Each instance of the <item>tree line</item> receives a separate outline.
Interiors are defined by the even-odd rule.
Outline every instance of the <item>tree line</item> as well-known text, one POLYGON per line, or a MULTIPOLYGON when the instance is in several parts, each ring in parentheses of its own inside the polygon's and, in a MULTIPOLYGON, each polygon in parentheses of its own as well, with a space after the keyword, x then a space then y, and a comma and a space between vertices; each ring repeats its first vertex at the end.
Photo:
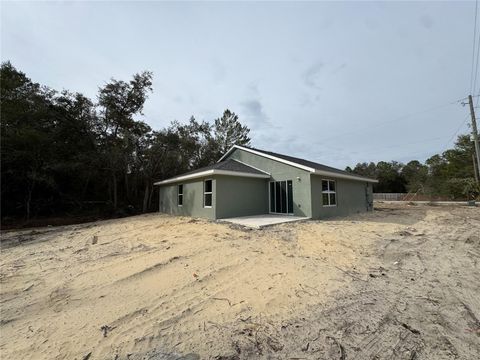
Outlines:
POLYGON ((381 161, 377 163, 358 163, 354 168, 346 167, 347 171, 379 180, 378 184, 374 184, 373 191, 380 193, 415 193, 435 197, 450 199, 469 200, 478 197, 480 193, 480 188, 474 176, 474 145, 470 135, 459 135, 453 149, 449 149, 440 154, 433 155, 423 163, 415 159, 405 164, 394 161, 381 161))
POLYGON ((192 116, 185 124, 174 120, 164 129, 154 130, 140 118, 145 102, 152 91, 152 72, 145 71, 134 75, 130 81, 111 80, 99 88, 97 98, 93 100, 79 93, 67 91, 58 91, 34 82, 8 62, 3 62, 0 73, 1 99, 1 200, 2 222, 20 218, 27 220, 36 217, 73 216, 89 214, 99 217, 105 217, 151 211, 158 208, 157 199, 154 195, 153 182, 179 174, 195 168, 212 164, 233 144, 248 145, 250 140, 248 127, 241 124, 236 114, 228 109, 212 123, 197 120, 192 116))
MULTIPOLYGON (((196 168, 212 164, 234 144, 250 145, 250 129, 241 123, 235 113, 227 109, 220 117, 211 122, 196 120, 193 116, 186 122, 173 121, 165 128, 156 131, 140 119, 145 102, 152 91, 152 72, 145 71, 134 75, 130 81, 112 79, 98 89, 97 97, 93 100, 79 93, 66 90, 58 91, 34 82, 8 62, 3 62, 0 69, 1 105, 1 211, 2 223, 41 217, 70 217, 89 215, 99 218, 158 210, 158 200, 153 187, 154 181, 171 177, 196 168)), ((347 171, 378 179, 379 183, 374 186, 375 192, 418 192, 458 199, 478 196, 479 189, 473 177, 472 156, 474 149, 469 135, 460 135, 454 148, 433 156, 423 164, 415 160, 404 164, 396 162, 360 163, 353 168, 347 167, 347 171)))

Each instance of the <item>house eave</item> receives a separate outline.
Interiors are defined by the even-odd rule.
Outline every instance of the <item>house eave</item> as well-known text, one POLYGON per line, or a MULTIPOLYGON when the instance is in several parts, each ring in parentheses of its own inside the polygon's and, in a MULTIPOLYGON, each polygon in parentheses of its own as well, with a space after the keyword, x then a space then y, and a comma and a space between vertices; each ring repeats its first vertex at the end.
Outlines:
POLYGON ((231 159, 234 161, 247 166, 252 168, 269 176, 271 175, 271 174, 259 168, 246 163, 241 161, 237 159, 231 159))
POLYGON ((269 179, 271 175, 267 174, 256 174, 244 172, 230 171, 226 170, 213 169, 191 174, 183 175, 161 181, 153 183, 158 186, 162 185, 179 182, 187 180, 209 176, 216 175, 232 176, 254 178, 258 178, 269 179))
MULTIPOLYGON (((366 182, 374 183, 378 183, 378 180, 352 175, 339 173, 316 169, 311 167, 306 166, 271 155, 238 145, 234 145, 217 161, 219 162, 223 160, 236 149, 238 149, 260 156, 301 169, 309 172, 314 175, 333 177, 366 182)), ((250 166, 252 165, 246 164, 250 166)))
POLYGON ((321 170, 316 170, 311 174, 319 176, 323 176, 335 178, 339 178, 353 180, 365 182, 376 183, 378 183, 378 180, 352 175, 338 173, 321 170))
POLYGON ((315 169, 310 167, 306 166, 290 161, 271 155, 258 151, 248 148, 243 147, 238 145, 234 145, 216 162, 219 162, 225 159, 233 150, 238 149, 257 155, 266 158, 298 168, 312 173, 315 172, 315 169))

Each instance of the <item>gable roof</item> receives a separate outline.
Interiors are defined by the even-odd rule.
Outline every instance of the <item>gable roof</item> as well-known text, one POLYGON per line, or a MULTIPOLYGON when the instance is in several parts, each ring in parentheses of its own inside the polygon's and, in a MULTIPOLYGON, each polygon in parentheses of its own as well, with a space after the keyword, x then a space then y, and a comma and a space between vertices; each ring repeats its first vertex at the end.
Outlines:
POLYGON ((335 177, 376 183, 379 181, 377 180, 361 176, 342 170, 311 161, 295 157, 258 149, 244 146, 234 145, 219 160, 219 162, 224 161, 235 149, 239 149, 283 163, 308 171, 313 174, 318 175, 330 176, 335 177))
POLYGON ((226 159, 228 160, 220 161, 212 165, 200 168, 163 181, 155 182, 154 185, 159 185, 177 182, 184 180, 213 175, 224 175, 248 177, 263 178, 270 178, 270 174, 248 165, 234 159, 226 159))

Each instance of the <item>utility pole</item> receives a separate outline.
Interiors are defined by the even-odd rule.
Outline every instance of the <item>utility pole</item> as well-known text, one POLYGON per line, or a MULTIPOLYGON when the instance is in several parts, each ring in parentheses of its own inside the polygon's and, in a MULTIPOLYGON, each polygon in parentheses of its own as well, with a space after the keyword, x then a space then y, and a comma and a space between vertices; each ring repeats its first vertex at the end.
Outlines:
POLYGON ((476 121, 473 103, 472 96, 473 95, 469 95, 468 97, 469 101, 471 117, 472 125, 472 129, 473 137, 475 148, 477 164, 477 168, 480 172, 480 148, 477 129, 476 121))
POLYGON ((472 154, 473 167, 474 169, 475 181, 478 185, 479 183, 479 176, 477 170, 476 159, 474 154, 472 154))

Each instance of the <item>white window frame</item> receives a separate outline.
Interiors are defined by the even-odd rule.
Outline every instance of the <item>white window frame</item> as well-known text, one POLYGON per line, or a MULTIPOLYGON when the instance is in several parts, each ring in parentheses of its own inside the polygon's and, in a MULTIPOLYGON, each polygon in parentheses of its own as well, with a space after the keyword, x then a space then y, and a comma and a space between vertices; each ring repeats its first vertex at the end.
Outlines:
POLYGON ((177 187, 177 205, 178 207, 182 207, 183 206, 184 190, 184 184, 178 184, 177 187), (182 193, 180 195, 179 189, 181 185, 182 189, 182 193), (182 200, 182 201, 181 205, 180 203, 180 196, 182 200))
POLYGON ((203 182, 203 207, 206 208, 212 208, 213 205, 213 183, 213 179, 205 179, 203 182), (208 206, 205 205, 205 195, 209 195, 210 194, 211 196, 211 203, 212 205, 208 206), (207 181, 211 181, 211 192, 206 192, 206 183, 207 181))
POLYGON ((336 181, 331 179, 322 179, 321 185, 322 193, 322 197, 321 199, 322 203, 322 207, 336 207, 338 203, 337 193, 336 190, 337 188, 336 181), (328 203, 327 205, 323 204, 323 194, 328 194, 328 203), (335 204, 332 205, 331 203, 331 199, 330 194, 335 194, 335 204), (334 183, 335 191, 330 190, 330 182, 332 182, 334 183), (327 181, 327 190, 323 190, 323 182, 326 181, 327 181))

